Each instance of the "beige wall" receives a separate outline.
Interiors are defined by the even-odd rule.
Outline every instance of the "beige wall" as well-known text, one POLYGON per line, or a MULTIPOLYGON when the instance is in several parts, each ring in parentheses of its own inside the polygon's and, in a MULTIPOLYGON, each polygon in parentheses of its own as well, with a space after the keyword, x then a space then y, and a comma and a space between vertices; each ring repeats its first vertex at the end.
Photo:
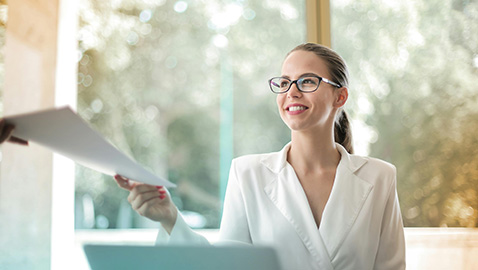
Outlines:
POLYGON ((478 269, 478 229, 474 228, 405 228, 405 234, 407 249, 407 269, 426 270, 471 270, 478 269))
MULTIPOLYGON (((69 1, 51 0, 16 0, 8 2, 8 18, 5 53, 5 82, 3 95, 4 116, 53 107, 58 104, 71 102, 65 97, 59 102, 57 93, 62 92, 76 93, 76 71, 75 52, 76 40, 68 42, 59 39, 59 21, 69 21, 76 25, 76 17, 60 16, 60 10, 65 10, 60 3, 69 1), (64 53, 69 53, 72 57, 59 57, 64 53), (60 51, 58 44, 63 44, 60 51), (71 88, 64 88, 68 84, 71 88), (62 83, 62 88, 57 87, 62 83)), ((68 202, 54 199, 56 193, 71 192, 70 198, 73 202, 73 184, 53 189, 54 159, 51 152, 33 143, 28 147, 9 144, 2 145, 2 158, 0 176, 0 269, 51 269, 52 227, 52 201, 59 205, 74 205, 68 202)), ((69 213, 65 213, 65 221, 73 224, 71 208, 71 219, 69 213)), ((69 31, 76 34, 76 27, 69 31)), ((70 40, 72 35, 66 35, 70 40)))

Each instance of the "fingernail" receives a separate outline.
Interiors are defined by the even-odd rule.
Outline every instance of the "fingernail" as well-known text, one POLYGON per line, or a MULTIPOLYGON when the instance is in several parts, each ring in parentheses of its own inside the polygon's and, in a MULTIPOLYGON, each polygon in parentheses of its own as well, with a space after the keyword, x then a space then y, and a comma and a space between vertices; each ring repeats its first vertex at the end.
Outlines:
POLYGON ((167 196, 163 194, 162 193, 159 197, 161 200, 165 198, 167 196))
POLYGON ((165 194, 167 192, 164 190, 160 190, 158 191, 162 194, 165 194))
POLYGON ((159 188, 163 188, 163 186, 156 186, 156 188, 161 189, 159 188))

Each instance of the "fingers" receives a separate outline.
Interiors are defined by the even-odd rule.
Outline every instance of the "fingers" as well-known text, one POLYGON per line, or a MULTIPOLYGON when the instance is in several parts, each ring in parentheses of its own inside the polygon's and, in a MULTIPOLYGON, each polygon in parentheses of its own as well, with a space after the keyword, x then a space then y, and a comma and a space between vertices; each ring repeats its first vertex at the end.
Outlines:
POLYGON ((162 186, 157 186, 158 191, 160 195, 159 196, 160 199, 162 200, 167 197, 167 193, 166 189, 162 186))
POLYGON ((171 219, 174 226, 175 217, 176 213, 175 212, 176 209, 174 205, 171 201, 167 191, 163 186, 155 186, 147 184, 138 183, 131 180, 120 175, 115 175, 114 177, 119 187, 129 191, 130 193, 127 198, 133 209, 141 215, 160 222, 171 219))
POLYGON ((137 184, 137 183, 130 180, 129 179, 117 174, 117 175, 114 176, 115 181, 117 182, 118 186, 126 190, 131 191, 137 184))
POLYGON ((15 127, 13 125, 5 123, 5 119, 0 119, 0 143, 2 143, 6 141, 22 145, 28 145, 28 141, 21 139, 17 137, 11 136, 15 127))
POLYGON ((136 189, 131 192, 129 197, 128 195, 128 200, 130 203, 133 209, 137 211, 144 206, 147 206, 154 202, 149 202, 152 200, 157 200, 156 203, 158 203, 163 199, 160 199, 160 194, 156 188, 137 194, 135 193, 136 189))
POLYGON ((29 142, 25 140, 21 139, 17 137, 12 136, 7 140, 10 142, 22 145, 28 146, 29 142))
MULTIPOLYGON (((146 184, 138 184, 131 190, 129 196, 128 195, 128 200, 134 207, 133 203, 136 201, 141 201, 139 202, 145 201, 149 199, 154 196, 158 197, 165 194, 165 192, 166 192, 162 186, 154 186, 146 184)), ((137 208, 141 207, 137 204, 137 208)), ((163 196, 162 199, 166 198, 163 196)))
MULTIPOLYGON (((136 186, 130 193, 128 199, 133 209, 141 215, 160 221, 163 218, 160 216, 152 216, 152 209, 156 206, 160 206, 164 200, 167 196, 167 191, 161 186, 154 186, 143 184, 136 186)), ((165 205, 160 207, 165 207, 165 205)))
POLYGON ((2 143, 10 138, 12 131, 13 133, 14 126, 12 125, 6 124, 4 123, 4 119, 1 119, 0 122, 0 143, 2 143))
POLYGON ((5 120, 2 118, 0 118, 0 131, 3 130, 3 129, 5 125, 5 120))

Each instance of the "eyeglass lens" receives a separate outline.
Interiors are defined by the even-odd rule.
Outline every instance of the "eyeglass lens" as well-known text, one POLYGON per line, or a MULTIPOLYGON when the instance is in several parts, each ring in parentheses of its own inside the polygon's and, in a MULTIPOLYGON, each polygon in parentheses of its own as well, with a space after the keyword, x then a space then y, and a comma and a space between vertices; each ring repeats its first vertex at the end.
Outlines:
MULTIPOLYGON (((300 91, 308 92, 315 91, 318 87, 320 83, 320 79, 316 77, 305 77, 298 79, 296 82, 297 86, 300 91)), ((270 83, 272 91, 279 93, 287 92, 290 88, 293 82, 289 79, 280 77, 276 77, 276 78, 271 79, 270 83)))

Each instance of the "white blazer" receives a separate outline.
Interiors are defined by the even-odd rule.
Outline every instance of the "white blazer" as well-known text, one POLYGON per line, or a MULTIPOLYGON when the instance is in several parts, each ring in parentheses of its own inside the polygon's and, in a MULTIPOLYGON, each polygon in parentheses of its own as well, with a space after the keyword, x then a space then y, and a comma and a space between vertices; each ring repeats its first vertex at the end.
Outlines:
MULTIPOLYGON (((349 155, 341 145, 336 144, 341 156, 330 196, 323 212, 320 228, 318 229, 304 191, 291 165, 286 161, 287 153, 290 148, 289 143, 280 152, 240 157, 232 161, 220 231, 220 240, 274 246, 285 270, 308 269, 349 269, 354 270, 377 269, 405 269, 405 244, 402 220, 396 190, 396 170, 394 166, 381 160, 353 155, 349 155)), ((203 237, 195 233, 187 226, 179 214, 170 236, 161 228, 158 235, 157 244, 172 243, 208 243, 203 237)))

